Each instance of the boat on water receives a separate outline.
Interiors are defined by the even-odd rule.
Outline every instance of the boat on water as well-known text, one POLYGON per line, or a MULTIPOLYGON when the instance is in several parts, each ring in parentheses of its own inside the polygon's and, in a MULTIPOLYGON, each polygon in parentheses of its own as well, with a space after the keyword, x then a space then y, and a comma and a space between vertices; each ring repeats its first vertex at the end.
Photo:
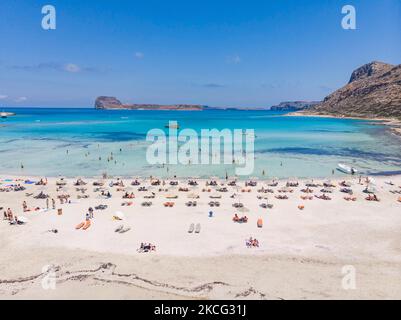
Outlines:
POLYGON ((165 128, 174 129, 179 129, 179 127, 178 123, 174 123, 170 124, 166 124, 165 127, 165 128))
POLYGON ((351 166, 346 165, 346 164, 339 163, 337 169, 338 170, 342 172, 347 174, 351 174, 353 175, 358 173, 358 170, 351 166))
POLYGON ((2 111, 1 113, 0 111, 0 118, 4 119, 10 116, 14 116, 15 114, 16 113, 6 112, 2 111))

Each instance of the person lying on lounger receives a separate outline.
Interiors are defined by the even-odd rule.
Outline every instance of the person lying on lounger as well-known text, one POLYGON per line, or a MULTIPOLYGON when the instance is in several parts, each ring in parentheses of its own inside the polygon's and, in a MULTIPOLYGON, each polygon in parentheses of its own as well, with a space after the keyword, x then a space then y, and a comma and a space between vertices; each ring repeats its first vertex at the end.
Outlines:
POLYGON ((366 201, 374 201, 378 202, 380 201, 377 197, 376 195, 370 195, 364 199, 368 200, 366 201))

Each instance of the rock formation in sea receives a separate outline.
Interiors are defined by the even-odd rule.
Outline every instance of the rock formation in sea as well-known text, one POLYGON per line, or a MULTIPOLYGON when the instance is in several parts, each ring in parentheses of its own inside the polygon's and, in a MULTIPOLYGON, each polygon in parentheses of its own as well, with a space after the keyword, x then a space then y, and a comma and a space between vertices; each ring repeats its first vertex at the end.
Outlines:
POLYGON ((314 101, 285 101, 287 102, 282 102, 277 105, 271 107, 270 110, 275 111, 296 111, 308 109, 318 104, 320 102, 314 101))
POLYGON ((329 95, 319 104, 303 112, 309 114, 331 115, 335 116, 346 117, 385 118, 401 119, 401 65, 393 65, 375 61, 362 66, 355 70, 352 74, 348 84, 329 95))
POLYGON ((172 105, 145 104, 124 104, 115 97, 101 96, 96 99, 95 104, 95 109, 111 109, 134 110, 179 110, 194 111, 203 110, 207 106, 199 105, 180 104, 172 105))
POLYGON ((122 107, 122 104, 117 98, 113 97, 101 96, 97 98, 95 102, 95 108, 98 109, 118 109, 122 107))

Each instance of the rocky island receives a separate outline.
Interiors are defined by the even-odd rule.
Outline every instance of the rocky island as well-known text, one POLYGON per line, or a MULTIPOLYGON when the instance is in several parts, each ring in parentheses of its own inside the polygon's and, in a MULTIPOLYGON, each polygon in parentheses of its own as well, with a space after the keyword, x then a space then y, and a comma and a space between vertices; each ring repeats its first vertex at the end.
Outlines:
POLYGON ((95 104, 95 109, 108 110, 169 110, 192 111, 200 111, 208 107, 207 106, 201 105, 194 105, 184 104, 170 105, 148 104, 124 104, 119 100, 115 97, 101 96, 96 99, 95 104))
POLYGON ((277 105, 271 107, 270 110, 275 111, 296 111, 308 109, 320 103, 321 102, 315 101, 285 101, 287 102, 282 102, 277 105))

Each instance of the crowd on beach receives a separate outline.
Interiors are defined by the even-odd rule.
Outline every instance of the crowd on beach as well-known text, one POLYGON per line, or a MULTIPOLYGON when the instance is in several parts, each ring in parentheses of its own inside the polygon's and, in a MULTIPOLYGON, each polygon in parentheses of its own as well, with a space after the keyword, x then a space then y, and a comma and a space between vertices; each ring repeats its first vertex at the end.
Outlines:
MULTIPOLYGON (((110 179, 104 177, 89 183, 80 178, 72 182, 60 177, 55 183, 56 194, 45 177, 37 181, 18 179, 10 180, 0 180, 0 192, 17 192, 26 191, 22 205, 22 213, 44 210, 57 210, 56 198, 59 202, 60 206, 72 203, 74 195, 67 185, 74 186, 76 199, 86 199, 92 196, 87 193, 89 184, 91 184, 98 200, 106 200, 115 197, 122 198, 121 206, 133 206, 136 198, 142 207, 150 207, 154 205, 151 200, 157 197, 164 197, 169 200, 163 203, 164 207, 173 208, 177 203, 177 199, 183 196, 193 199, 184 203, 186 207, 196 207, 201 196, 212 200, 205 204, 210 208, 220 208, 220 200, 226 192, 230 195, 225 199, 232 199, 232 209, 225 207, 220 210, 233 212, 232 222, 240 224, 248 223, 250 218, 246 215, 240 214, 247 211, 247 204, 241 201, 241 194, 256 193, 254 200, 260 202, 261 213, 265 210, 273 209, 274 204, 272 199, 287 201, 296 190, 300 193, 299 199, 301 200, 297 207, 301 211, 307 207, 306 202, 316 199, 330 202, 336 194, 343 194, 344 201, 356 201, 361 198, 358 193, 362 191, 363 199, 370 202, 381 202, 377 193, 384 190, 378 190, 374 179, 367 177, 362 177, 337 181, 300 181, 294 178, 283 181, 272 179, 264 181, 253 179, 242 181, 235 179, 220 179, 201 180, 193 178, 186 180, 180 180, 175 177, 168 180, 159 179, 151 177, 147 179, 134 179, 128 184, 122 178, 110 179), (43 206, 28 207, 28 202, 33 198, 37 200, 44 200, 43 206), (30 185, 43 187, 36 195, 30 190, 30 185), (354 190, 358 184, 358 191, 354 190)), ((95 218, 95 213, 109 208, 106 203, 101 203, 95 206, 90 206, 84 214, 82 221, 76 226, 76 230, 88 230, 92 225, 91 221, 95 218)), ((4 212, 4 220, 13 225, 26 224, 28 220, 24 217, 13 213, 8 207, 4 212)), ((401 195, 401 185, 397 185, 391 181, 385 181, 388 188, 387 192, 401 195)), ((157 250, 154 244, 142 242, 137 252, 151 252, 157 250)), ((246 248, 256 248, 260 246, 258 239, 251 237, 245 241, 246 248)), ((201 233, 201 228, 200 224, 191 224, 188 232, 201 233)), ((115 232, 124 233, 129 231, 130 227, 122 225, 115 232)), ((257 228, 263 228, 263 217, 257 219, 257 228)), ((115 214, 112 219, 123 220, 122 214, 115 214)), ((213 219, 214 211, 207 211, 208 217, 213 219)), ((401 202, 401 196, 396 201, 401 202)))

